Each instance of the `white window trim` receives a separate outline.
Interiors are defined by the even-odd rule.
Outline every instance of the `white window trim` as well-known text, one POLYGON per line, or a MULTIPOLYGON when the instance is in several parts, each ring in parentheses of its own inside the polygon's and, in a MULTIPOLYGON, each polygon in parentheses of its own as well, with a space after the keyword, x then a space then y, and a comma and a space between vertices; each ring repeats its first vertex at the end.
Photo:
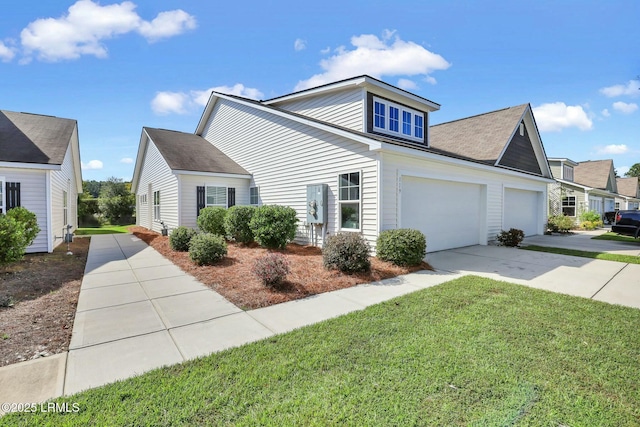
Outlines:
POLYGON ((562 176, 564 180, 573 182, 574 180, 573 176, 574 168, 571 166, 564 164, 562 166, 562 176), (567 172, 570 171, 570 177, 566 176, 568 175, 567 172))
POLYGON ((228 194, 228 188, 227 186, 217 185, 205 185, 205 207, 221 207, 228 208, 229 199, 228 194), (208 201, 208 188, 210 188, 211 187, 220 188, 224 188, 225 199, 225 203, 223 204, 209 204, 208 201))
POLYGON ((373 115, 372 129, 377 132, 425 144, 425 130, 426 114, 422 112, 385 99, 374 96, 373 95, 372 100, 373 105, 371 110, 373 115), (384 128, 376 126, 375 113, 376 102, 384 105, 384 128), (398 109, 398 131, 391 130, 391 107, 398 109), (411 134, 406 134, 403 132, 404 126, 404 114, 405 112, 410 114, 411 120, 409 126, 411 134), (416 131, 415 120, 416 116, 422 117, 422 137, 415 136, 416 131))
POLYGON ((153 220, 156 221, 161 221, 161 197, 160 190, 155 190, 157 191, 153 191, 153 220), (158 195, 158 204, 156 204, 156 192, 158 195))
POLYGON ((361 232, 362 228, 363 210, 362 206, 363 190, 363 174, 362 170, 352 170, 348 171, 344 171, 337 174, 337 195, 336 199, 338 220, 336 229, 342 232, 361 232), (344 174, 350 174, 353 173, 359 173, 359 200, 340 200, 340 176, 344 174), (359 228, 342 228, 342 203, 350 204, 348 203, 358 203, 359 206, 358 217, 359 228))
POLYGON ((6 189, 6 183, 5 178, 4 176, 0 176, 0 213, 6 213, 5 200, 6 202, 6 193, 5 195, 6 189))
POLYGON ((564 208, 566 207, 569 208, 573 207, 574 211, 574 215, 568 215, 566 216, 572 217, 576 217, 577 215, 577 197, 575 196, 564 196, 562 200, 561 201, 561 208, 563 211, 564 214, 564 208), (568 202, 572 197, 574 200, 574 204, 573 206, 567 205, 565 206, 564 203, 564 198, 566 198, 568 202))
POLYGON ((260 187, 258 186, 252 186, 254 187, 250 187, 249 194, 249 204, 253 206, 259 206, 260 204, 260 187), (254 189, 255 189, 257 194, 256 195, 257 199, 256 203, 252 203, 251 198, 251 190, 254 189))
POLYGON ((63 202, 63 224, 66 230, 66 226, 69 224, 68 217, 68 192, 63 190, 63 196, 62 194, 63 202))

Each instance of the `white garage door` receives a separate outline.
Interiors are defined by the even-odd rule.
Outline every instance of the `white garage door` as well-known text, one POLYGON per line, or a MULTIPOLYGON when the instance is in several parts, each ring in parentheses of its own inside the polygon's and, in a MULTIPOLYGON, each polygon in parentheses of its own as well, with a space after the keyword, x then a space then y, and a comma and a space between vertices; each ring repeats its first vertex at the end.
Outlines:
POLYGON ((513 228, 524 230, 525 236, 529 236, 538 234, 539 202, 538 192, 515 189, 505 189, 504 218, 503 228, 506 230, 513 228))
POLYGON ((481 214, 481 208, 486 205, 481 202, 481 185, 403 176, 402 181, 401 206, 401 227, 418 229, 426 236, 428 252, 479 244, 481 220, 485 216, 481 214))

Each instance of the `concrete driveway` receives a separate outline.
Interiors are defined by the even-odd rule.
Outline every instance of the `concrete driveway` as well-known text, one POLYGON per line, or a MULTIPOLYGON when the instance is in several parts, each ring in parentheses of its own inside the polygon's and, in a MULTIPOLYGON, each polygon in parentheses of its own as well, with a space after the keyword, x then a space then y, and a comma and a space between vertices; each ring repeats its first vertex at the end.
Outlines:
POLYGON ((636 242, 623 242, 604 240, 596 240, 592 237, 603 234, 611 230, 606 228, 592 231, 579 231, 569 235, 542 235, 529 237, 524 239, 523 245, 533 245, 555 247, 597 252, 604 252, 640 256, 640 239, 636 242))
MULTIPOLYGON (((477 275, 524 285, 532 287, 631 307, 640 308, 640 265, 531 251, 522 249, 493 246, 473 246, 428 254, 427 261, 437 270, 442 270, 454 273, 477 275)), ((591 237, 577 236, 537 236, 526 240, 531 244, 588 250, 601 250, 605 247, 610 248, 610 252, 619 252, 637 255, 640 251, 640 247, 632 249, 627 245, 609 245, 620 242, 594 241, 601 249, 586 245, 591 237)))

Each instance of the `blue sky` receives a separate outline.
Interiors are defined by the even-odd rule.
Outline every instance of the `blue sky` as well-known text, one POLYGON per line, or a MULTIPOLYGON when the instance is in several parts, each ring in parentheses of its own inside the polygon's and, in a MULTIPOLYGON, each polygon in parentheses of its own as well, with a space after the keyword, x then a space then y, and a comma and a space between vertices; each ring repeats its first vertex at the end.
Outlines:
POLYGON ((567 157, 576 161, 612 158, 620 175, 640 159, 640 52, 640 1, 617 1, 399 1, 395 2, 328 0, 310 5, 297 1, 257 1, 211 2, 198 0, 66 1, 21 0, 4 6, 0 19, 0 109, 52 115, 78 120, 84 180, 102 180, 110 176, 131 179, 142 126, 194 132, 210 89, 266 100, 301 88, 366 73, 441 104, 441 109, 431 115, 433 124, 531 102, 548 157, 567 157))

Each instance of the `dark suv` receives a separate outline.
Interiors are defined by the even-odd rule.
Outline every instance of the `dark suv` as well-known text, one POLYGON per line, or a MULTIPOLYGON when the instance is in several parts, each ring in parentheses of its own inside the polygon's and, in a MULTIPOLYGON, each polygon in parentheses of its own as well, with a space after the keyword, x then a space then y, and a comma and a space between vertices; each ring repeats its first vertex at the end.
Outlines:
POLYGON ((639 238, 640 224, 640 210, 622 210, 617 213, 616 218, 616 222, 612 227, 612 231, 620 234, 632 236, 635 238, 639 238))

